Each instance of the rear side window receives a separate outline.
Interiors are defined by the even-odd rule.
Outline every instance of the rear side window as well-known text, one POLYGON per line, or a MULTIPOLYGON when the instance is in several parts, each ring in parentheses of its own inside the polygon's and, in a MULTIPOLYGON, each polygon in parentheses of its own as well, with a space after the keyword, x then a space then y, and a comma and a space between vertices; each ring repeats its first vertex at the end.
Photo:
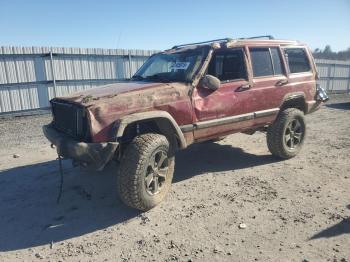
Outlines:
POLYGON ((272 63, 269 48, 252 48, 254 49, 250 49, 251 59, 252 59, 253 71, 254 77, 269 76, 274 75, 272 63))
POLYGON ((254 77, 268 76, 279 75, 283 74, 281 59, 280 57, 278 48, 251 48, 250 51, 252 62, 253 69, 253 73, 254 77))
POLYGON ((208 70, 208 74, 215 76, 221 80, 219 81, 229 81, 241 79, 246 79, 247 75, 245 65, 243 51, 239 49, 235 50, 231 50, 224 52, 217 52, 213 57, 209 65, 208 70))
POLYGON ((285 48, 284 51, 289 67, 289 69, 290 73, 294 73, 309 72, 311 69, 310 64, 305 51, 303 48, 285 48))

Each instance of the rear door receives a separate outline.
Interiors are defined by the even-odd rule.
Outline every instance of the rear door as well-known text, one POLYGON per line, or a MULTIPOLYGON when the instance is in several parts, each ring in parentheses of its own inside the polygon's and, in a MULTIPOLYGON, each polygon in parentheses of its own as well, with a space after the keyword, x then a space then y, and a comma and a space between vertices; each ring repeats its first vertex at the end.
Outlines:
MULTIPOLYGON (((278 108, 281 100, 278 94, 282 94, 284 89, 289 86, 286 70, 283 62, 281 50, 278 46, 273 47, 250 47, 249 50, 253 74, 253 83, 254 97, 250 106, 252 111, 256 112, 269 110, 278 112, 278 108)), ((261 120, 257 119, 258 123, 261 120)))

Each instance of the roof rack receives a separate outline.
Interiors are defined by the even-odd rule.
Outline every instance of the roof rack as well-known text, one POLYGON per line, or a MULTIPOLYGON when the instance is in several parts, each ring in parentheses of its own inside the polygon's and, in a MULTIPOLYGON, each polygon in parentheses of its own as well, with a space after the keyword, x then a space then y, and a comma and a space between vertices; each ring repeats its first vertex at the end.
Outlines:
MULTIPOLYGON (((172 47, 172 49, 176 49, 181 47, 195 45, 207 44, 215 42, 228 42, 234 40, 233 38, 222 38, 220 39, 216 39, 207 41, 192 43, 177 45, 172 47)), ((262 36, 258 36, 243 38, 238 38, 238 40, 251 39, 268 38, 270 40, 276 39, 271 35, 260 35, 262 36)))
POLYGON ((195 45, 206 44, 216 42, 227 42, 233 40, 232 38, 220 38, 222 39, 217 39, 206 41, 193 43, 185 44, 177 45, 172 47, 172 49, 176 49, 177 48, 186 46, 195 45))
POLYGON ((258 36, 243 38, 239 38, 239 40, 250 39, 255 39, 264 38, 268 38, 270 40, 274 40, 275 38, 271 35, 260 35, 262 36, 258 36))

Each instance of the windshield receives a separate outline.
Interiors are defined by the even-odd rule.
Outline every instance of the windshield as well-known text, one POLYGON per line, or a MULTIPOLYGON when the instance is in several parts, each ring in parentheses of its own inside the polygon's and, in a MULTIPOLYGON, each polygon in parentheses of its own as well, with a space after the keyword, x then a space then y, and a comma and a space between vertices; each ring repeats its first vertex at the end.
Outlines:
POLYGON ((190 82, 195 74, 199 69, 205 58, 208 52, 208 48, 201 48, 193 50, 188 50, 172 53, 163 53, 157 54, 149 58, 143 65, 136 73, 132 78, 132 80, 158 81, 163 82, 190 82))

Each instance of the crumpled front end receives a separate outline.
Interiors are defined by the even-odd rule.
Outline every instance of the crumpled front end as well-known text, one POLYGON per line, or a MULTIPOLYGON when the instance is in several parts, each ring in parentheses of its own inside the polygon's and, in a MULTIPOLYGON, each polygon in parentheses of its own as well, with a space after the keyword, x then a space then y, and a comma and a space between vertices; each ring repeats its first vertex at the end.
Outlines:
POLYGON ((118 146, 118 142, 92 143, 80 142, 63 133, 58 131, 54 128, 52 124, 43 126, 43 131, 46 137, 52 144, 56 146, 57 151, 59 155, 65 158, 71 159, 85 166, 98 170, 102 170, 107 163, 112 159, 116 150, 118 146))
POLYGON ((118 83, 98 88, 94 88, 66 97, 55 98, 50 101, 52 109, 53 120, 52 124, 48 126, 44 126, 44 132, 46 136, 57 148, 58 153, 66 158, 70 158, 76 161, 93 167, 99 170, 103 168, 114 155, 118 147, 117 132, 118 132, 120 120, 124 117, 135 113, 155 110, 166 111, 175 118, 179 124, 187 124, 192 121, 190 112, 191 106, 188 96, 188 86, 181 83, 145 83, 131 82, 129 83, 118 83))
POLYGON ((56 146, 57 152, 60 156, 68 159, 72 159, 74 163, 94 169, 98 170, 102 170, 107 163, 111 160, 118 146, 118 142, 108 140, 96 142, 92 140, 90 129, 90 121, 87 109, 83 105, 57 98, 50 101, 52 109, 53 120, 51 124, 43 126, 43 131, 48 140, 54 145, 56 146))

